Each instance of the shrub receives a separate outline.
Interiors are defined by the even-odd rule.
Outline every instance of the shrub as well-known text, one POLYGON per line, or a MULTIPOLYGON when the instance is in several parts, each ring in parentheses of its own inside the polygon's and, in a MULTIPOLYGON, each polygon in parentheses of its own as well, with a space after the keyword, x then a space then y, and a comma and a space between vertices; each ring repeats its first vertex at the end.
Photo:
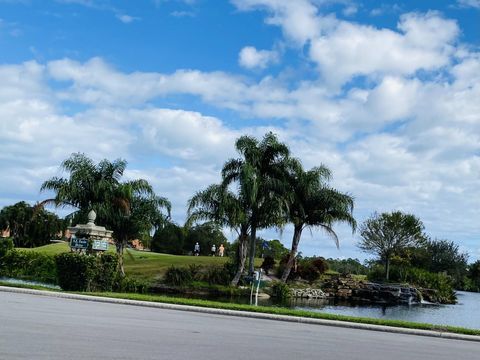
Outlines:
POLYGON ((123 277, 117 276, 115 279, 113 290, 116 292, 139 293, 144 294, 148 292, 150 285, 148 282, 128 277, 128 276, 123 277))
POLYGON ((11 238, 0 238, 0 258, 2 258, 8 251, 12 250, 14 246, 13 241, 11 238))
POLYGON ((63 290, 72 291, 88 291, 92 290, 92 283, 96 274, 96 260, 93 256, 74 253, 62 253, 55 256, 58 275, 58 283, 63 290))
POLYGON ((312 262, 308 260, 303 260, 299 265, 297 269, 297 274, 303 279, 309 282, 313 282, 319 279, 320 275, 320 273, 316 267, 314 266, 312 262))
POLYGON ((224 266, 210 266, 206 268, 206 272, 203 275, 203 280, 207 282, 211 285, 227 285, 231 282, 230 281, 232 278, 229 272, 229 269, 224 266))
POLYGON ((274 267, 275 263, 275 259, 271 256, 266 256, 261 266, 261 267, 265 272, 268 276, 269 271, 274 267))
POLYGON ((117 277, 118 259, 117 254, 102 253, 96 260, 95 273, 91 289, 95 291, 112 291, 117 277))
POLYGON ((456 297, 453 285, 454 281, 450 276, 444 273, 433 273, 426 271, 422 269, 415 268, 407 269, 406 278, 406 282, 413 285, 424 288, 433 289, 437 291, 439 299, 439 302, 455 302, 456 297))
POLYGON ((276 298, 280 300, 285 300, 291 297, 292 296, 292 292, 288 285, 285 284, 281 282, 275 282, 272 284, 271 291, 271 296, 276 298))
POLYGON ((38 281, 47 283, 56 284, 57 282, 56 270, 54 258, 51 256, 31 251, 19 250, 14 249, 5 252, 5 253, 0 260, 0 275, 8 277, 23 279, 38 281))
POLYGON ((167 285, 178 286, 184 286, 190 284, 193 280, 190 270, 188 268, 171 266, 165 273, 164 281, 167 285))
POLYGON ((312 265, 316 268, 319 273, 319 274, 323 274, 329 269, 329 265, 327 261, 322 257, 316 257, 318 258, 313 258, 310 260, 312 265))
POLYGON ((116 255, 104 253, 99 256, 95 256, 72 253, 65 253, 55 256, 58 278, 58 283, 63 290, 72 291, 112 291, 116 285, 117 277, 117 273, 118 259, 116 255))

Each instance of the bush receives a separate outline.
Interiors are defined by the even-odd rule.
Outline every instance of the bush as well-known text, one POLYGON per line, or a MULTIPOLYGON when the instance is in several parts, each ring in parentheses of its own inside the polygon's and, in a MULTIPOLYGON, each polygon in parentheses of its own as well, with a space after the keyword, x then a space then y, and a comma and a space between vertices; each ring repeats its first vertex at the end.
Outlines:
POLYGON ((97 291, 112 291, 116 282, 117 278, 118 258, 116 254, 103 253, 97 258, 96 263, 95 274, 93 282, 92 290, 97 291))
POLYGON ((297 275, 301 277, 303 279, 309 282, 313 282, 319 279, 320 275, 320 273, 316 267, 314 266, 312 262, 308 260, 303 260, 299 265, 297 269, 297 275))
POLYGON ((47 283, 56 284, 57 282, 56 268, 54 258, 51 256, 31 251, 19 250, 7 250, 0 260, 0 275, 8 277, 37 281, 47 283))
POLYGON ((14 246, 13 241, 11 238, 0 238, 0 260, 8 251, 12 250, 14 246))
POLYGON ((223 266, 211 266, 207 267, 205 272, 203 275, 203 280, 207 282, 211 285, 227 285, 231 282, 232 277, 227 266, 228 263, 223 266))
POLYGON ((312 265, 316 268, 319 273, 319 274, 323 274, 329 269, 329 265, 327 261, 322 257, 316 257, 318 258, 313 258, 310 260, 312 265))
POLYGON ((274 268, 275 263, 275 259, 271 256, 266 256, 261 266, 261 267, 265 272, 268 276, 269 271, 274 268))
POLYGON ((292 296, 292 292, 288 285, 285 284, 281 282, 275 282, 272 284, 271 291, 271 296, 276 298, 280 300, 285 300, 291 297, 292 296))
POLYGON ((171 266, 166 272, 164 279, 165 284, 175 286, 184 286, 190 284, 193 280, 191 272, 188 268, 171 266))
POLYGON ((147 293, 151 285, 147 282, 131 278, 127 276, 124 277, 118 276, 115 279, 113 290, 116 292, 139 293, 143 294, 147 293))
POLYGON ((424 288, 437 290, 439 298, 439 302, 446 303, 451 302, 456 300, 456 297, 453 285, 454 283, 453 279, 448 275, 444 273, 433 273, 426 271, 422 269, 415 268, 407 269, 406 278, 406 282, 413 285, 424 288))
POLYGON ((58 283, 63 290, 72 291, 112 291, 116 285, 118 260, 117 256, 112 254, 104 254, 97 256, 86 255, 75 253, 64 253, 56 256, 55 259, 58 277, 58 283))
POLYGON ((88 291, 92 290, 92 283, 96 274, 96 260, 93 256, 74 253, 62 253, 55 256, 58 275, 58 283, 63 290, 70 291, 88 291))

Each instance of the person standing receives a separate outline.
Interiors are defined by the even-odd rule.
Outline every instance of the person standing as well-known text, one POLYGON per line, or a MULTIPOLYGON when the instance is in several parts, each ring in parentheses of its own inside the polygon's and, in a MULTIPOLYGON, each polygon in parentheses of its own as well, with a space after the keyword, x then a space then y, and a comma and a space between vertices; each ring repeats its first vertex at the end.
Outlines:
POLYGON ((225 248, 224 248, 223 244, 221 244, 218 250, 218 253, 220 257, 223 257, 224 256, 224 252, 225 248))
POLYGON ((216 252, 216 246, 214 243, 211 248, 211 256, 215 256, 216 252))
POLYGON ((198 242, 197 241, 194 247, 194 254, 195 256, 199 256, 200 252, 200 246, 198 242))

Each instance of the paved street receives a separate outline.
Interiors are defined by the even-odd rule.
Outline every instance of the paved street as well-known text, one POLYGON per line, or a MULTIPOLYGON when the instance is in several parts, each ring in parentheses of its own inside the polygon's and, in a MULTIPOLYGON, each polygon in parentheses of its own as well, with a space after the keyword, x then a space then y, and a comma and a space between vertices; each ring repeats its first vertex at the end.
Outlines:
POLYGON ((408 335, 257 319, 243 318, 113 304, 100 303, 23 294, 0 292, 0 359, 170 359, 175 360, 198 359, 221 360, 233 359, 364 359, 413 360, 424 359, 447 360, 477 359, 480 355, 480 343, 408 335))

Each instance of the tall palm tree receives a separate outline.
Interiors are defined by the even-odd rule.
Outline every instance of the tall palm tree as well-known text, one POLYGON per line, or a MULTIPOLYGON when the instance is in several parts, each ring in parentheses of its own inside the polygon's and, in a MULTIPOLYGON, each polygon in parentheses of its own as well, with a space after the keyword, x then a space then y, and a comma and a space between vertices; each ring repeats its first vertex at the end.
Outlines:
POLYGON ((276 136, 271 132, 266 134, 261 141, 249 136, 242 136, 236 142, 235 147, 242 157, 227 161, 222 170, 223 186, 227 187, 234 183, 237 187, 239 196, 244 202, 244 208, 250 228, 249 273, 253 273, 254 265, 256 234, 258 229, 274 226, 281 226, 282 220, 282 214, 286 209, 286 199, 288 185, 286 168, 289 159, 290 151, 284 143, 279 142, 276 136))
POLYGON ((338 249, 339 246, 339 239, 332 227, 336 222, 344 222, 351 226, 354 232, 356 228, 356 222, 352 214, 353 210, 354 202, 353 198, 349 194, 344 194, 332 188, 328 187, 328 182, 331 176, 330 170, 324 166, 314 168, 309 171, 304 171, 300 164, 301 163, 297 163, 291 176, 290 180, 292 197, 289 206, 289 220, 294 226, 294 230, 291 249, 284 271, 281 278, 281 282, 286 282, 294 263, 303 230, 307 227, 318 227, 324 230, 327 234, 333 238, 338 249))
POLYGON ((245 203, 241 198, 230 191, 224 186, 215 184, 202 191, 197 192, 188 202, 188 213, 187 226, 199 221, 211 221, 216 223, 223 227, 227 227, 237 232, 239 245, 237 255, 237 270, 235 275, 231 282, 232 287, 237 285, 244 270, 246 258, 250 226, 249 219, 247 215, 245 203))

